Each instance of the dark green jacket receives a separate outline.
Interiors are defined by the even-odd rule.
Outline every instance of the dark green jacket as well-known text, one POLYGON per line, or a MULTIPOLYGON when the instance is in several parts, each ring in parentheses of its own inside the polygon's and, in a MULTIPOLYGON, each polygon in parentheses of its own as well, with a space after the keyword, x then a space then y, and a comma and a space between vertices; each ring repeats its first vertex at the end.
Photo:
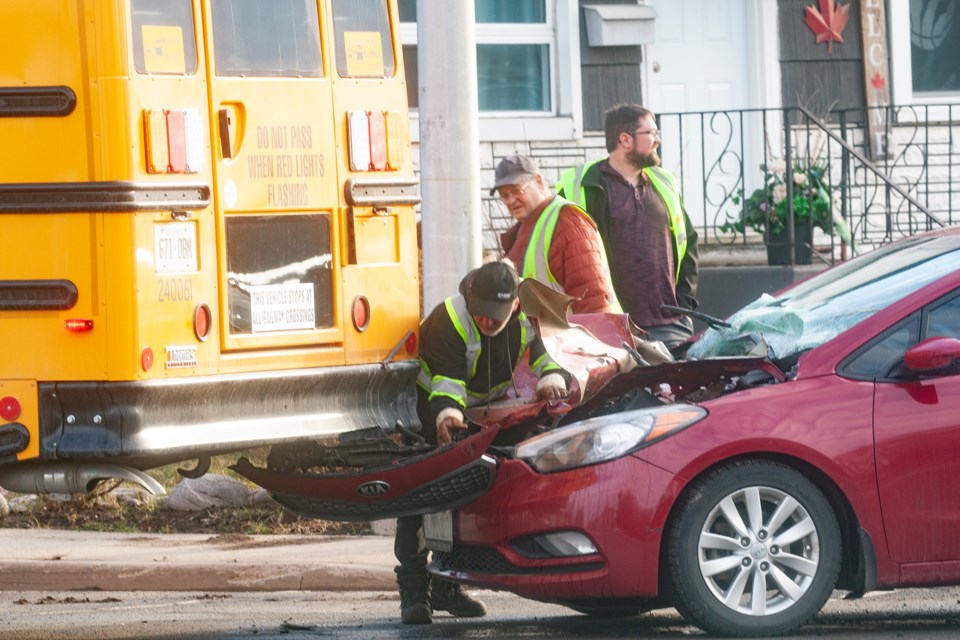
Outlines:
MULTIPOLYGON (((607 253, 608 262, 614 264, 610 252, 611 215, 609 211, 604 179, 600 166, 604 160, 598 160, 586 165, 580 183, 580 194, 571 193, 574 189, 576 174, 582 167, 574 167, 564 172, 557 186, 557 193, 583 207, 595 222, 607 253)), ((671 228, 675 241, 673 245, 675 265, 677 265, 675 285, 678 303, 693 310, 698 306, 696 296, 698 277, 698 234, 682 204, 679 211, 683 221, 683 237, 678 237, 677 229, 671 228)), ((646 173, 655 171, 661 182, 676 185, 676 179, 666 169, 644 169, 646 173)), ((668 212, 672 214, 670 203, 665 202, 668 212)), ((675 193, 675 201, 680 202, 679 193, 675 193)))

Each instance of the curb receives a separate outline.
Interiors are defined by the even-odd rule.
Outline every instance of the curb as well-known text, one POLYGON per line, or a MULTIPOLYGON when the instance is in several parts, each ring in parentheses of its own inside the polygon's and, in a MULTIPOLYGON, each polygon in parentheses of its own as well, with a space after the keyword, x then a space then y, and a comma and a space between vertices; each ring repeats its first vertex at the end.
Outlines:
POLYGON ((217 566, 175 565, 132 565, 69 563, 57 563, 45 561, 0 562, 0 574, 4 575, 4 580, 0 582, 0 591, 34 591, 54 589, 68 591, 211 591, 234 592, 257 591, 326 591, 339 592, 362 591, 397 591, 396 580, 392 570, 378 571, 361 570, 338 567, 305 570, 302 566, 273 564, 268 567, 240 566, 233 568, 217 566))

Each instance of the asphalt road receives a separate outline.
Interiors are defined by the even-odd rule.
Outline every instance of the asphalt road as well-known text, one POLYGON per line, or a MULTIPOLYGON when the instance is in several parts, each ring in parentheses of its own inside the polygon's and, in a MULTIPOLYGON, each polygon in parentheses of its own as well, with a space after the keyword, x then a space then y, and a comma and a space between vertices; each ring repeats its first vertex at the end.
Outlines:
MULTIPOLYGON (((562 607, 531 602, 512 595, 485 591, 473 592, 487 603, 492 615, 482 619, 460 620, 439 614, 431 626, 405 626, 398 623, 398 598, 393 592, 314 592, 296 591, 244 593, 132 592, 28 592, 0 592, 0 640, 47 640, 63 638, 108 639, 283 639, 332 638, 352 640, 524 638, 528 639, 551 638, 713 638, 688 625, 671 609, 658 610, 637 618, 600 620, 576 614, 562 607)), ((852 640, 941 639, 960 637, 960 587, 934 590, 909 590, 878 593, 861 600, 843 600, 838 592, 817 619, 792 638, 836 638, 852 640)))

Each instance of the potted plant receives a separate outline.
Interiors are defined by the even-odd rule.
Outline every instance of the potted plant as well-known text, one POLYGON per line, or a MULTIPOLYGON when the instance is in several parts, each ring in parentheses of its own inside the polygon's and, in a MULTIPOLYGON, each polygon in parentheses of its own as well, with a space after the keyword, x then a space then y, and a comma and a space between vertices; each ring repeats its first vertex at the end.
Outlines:
POLYGON ((790 264, 790 249, 787 222, 789 218, 788 179, 793 181, 792 207, 794 220, 794 239, 796 247, 796 263, 810 264, 812 255, 813 229, 818 228, 828 234, 838 233, 844 241, 849 242, 849 233, 840 216, 834 214, 834 195, 830 184, 826 178, 828 167, 822 163, 800 160, 789 173, 783 160, 774 160, 767 164, 761 164, 760 168, 764 173, 764 184, 748 196, 740 189, 730 198, 734 205, 741 205, 737 216, 727 216, 727 220, 719 229, 724 232, 744 233, 748 227, 763 235, 767 248, 769 264, 790 264))

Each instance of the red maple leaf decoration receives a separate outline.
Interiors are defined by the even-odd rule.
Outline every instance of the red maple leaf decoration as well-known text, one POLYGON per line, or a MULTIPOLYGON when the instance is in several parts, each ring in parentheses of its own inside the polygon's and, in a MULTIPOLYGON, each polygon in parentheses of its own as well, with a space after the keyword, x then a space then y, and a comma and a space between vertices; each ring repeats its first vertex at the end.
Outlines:
POLYGON ((812 5, 805 6, 805 23, 816 34, 816 43, 827 42, 828 53, 832 54, 832 42, 843 42, 841 34, 846 25, 849 18, 849 5, 836 5, 834 0, 819 0, 819 10, 812 5))
POLYGON ((871 84, 876 88, 874 89, 880 90, 884 87, 885 83, 885 79, 877 72, 871 79, 871 84))

